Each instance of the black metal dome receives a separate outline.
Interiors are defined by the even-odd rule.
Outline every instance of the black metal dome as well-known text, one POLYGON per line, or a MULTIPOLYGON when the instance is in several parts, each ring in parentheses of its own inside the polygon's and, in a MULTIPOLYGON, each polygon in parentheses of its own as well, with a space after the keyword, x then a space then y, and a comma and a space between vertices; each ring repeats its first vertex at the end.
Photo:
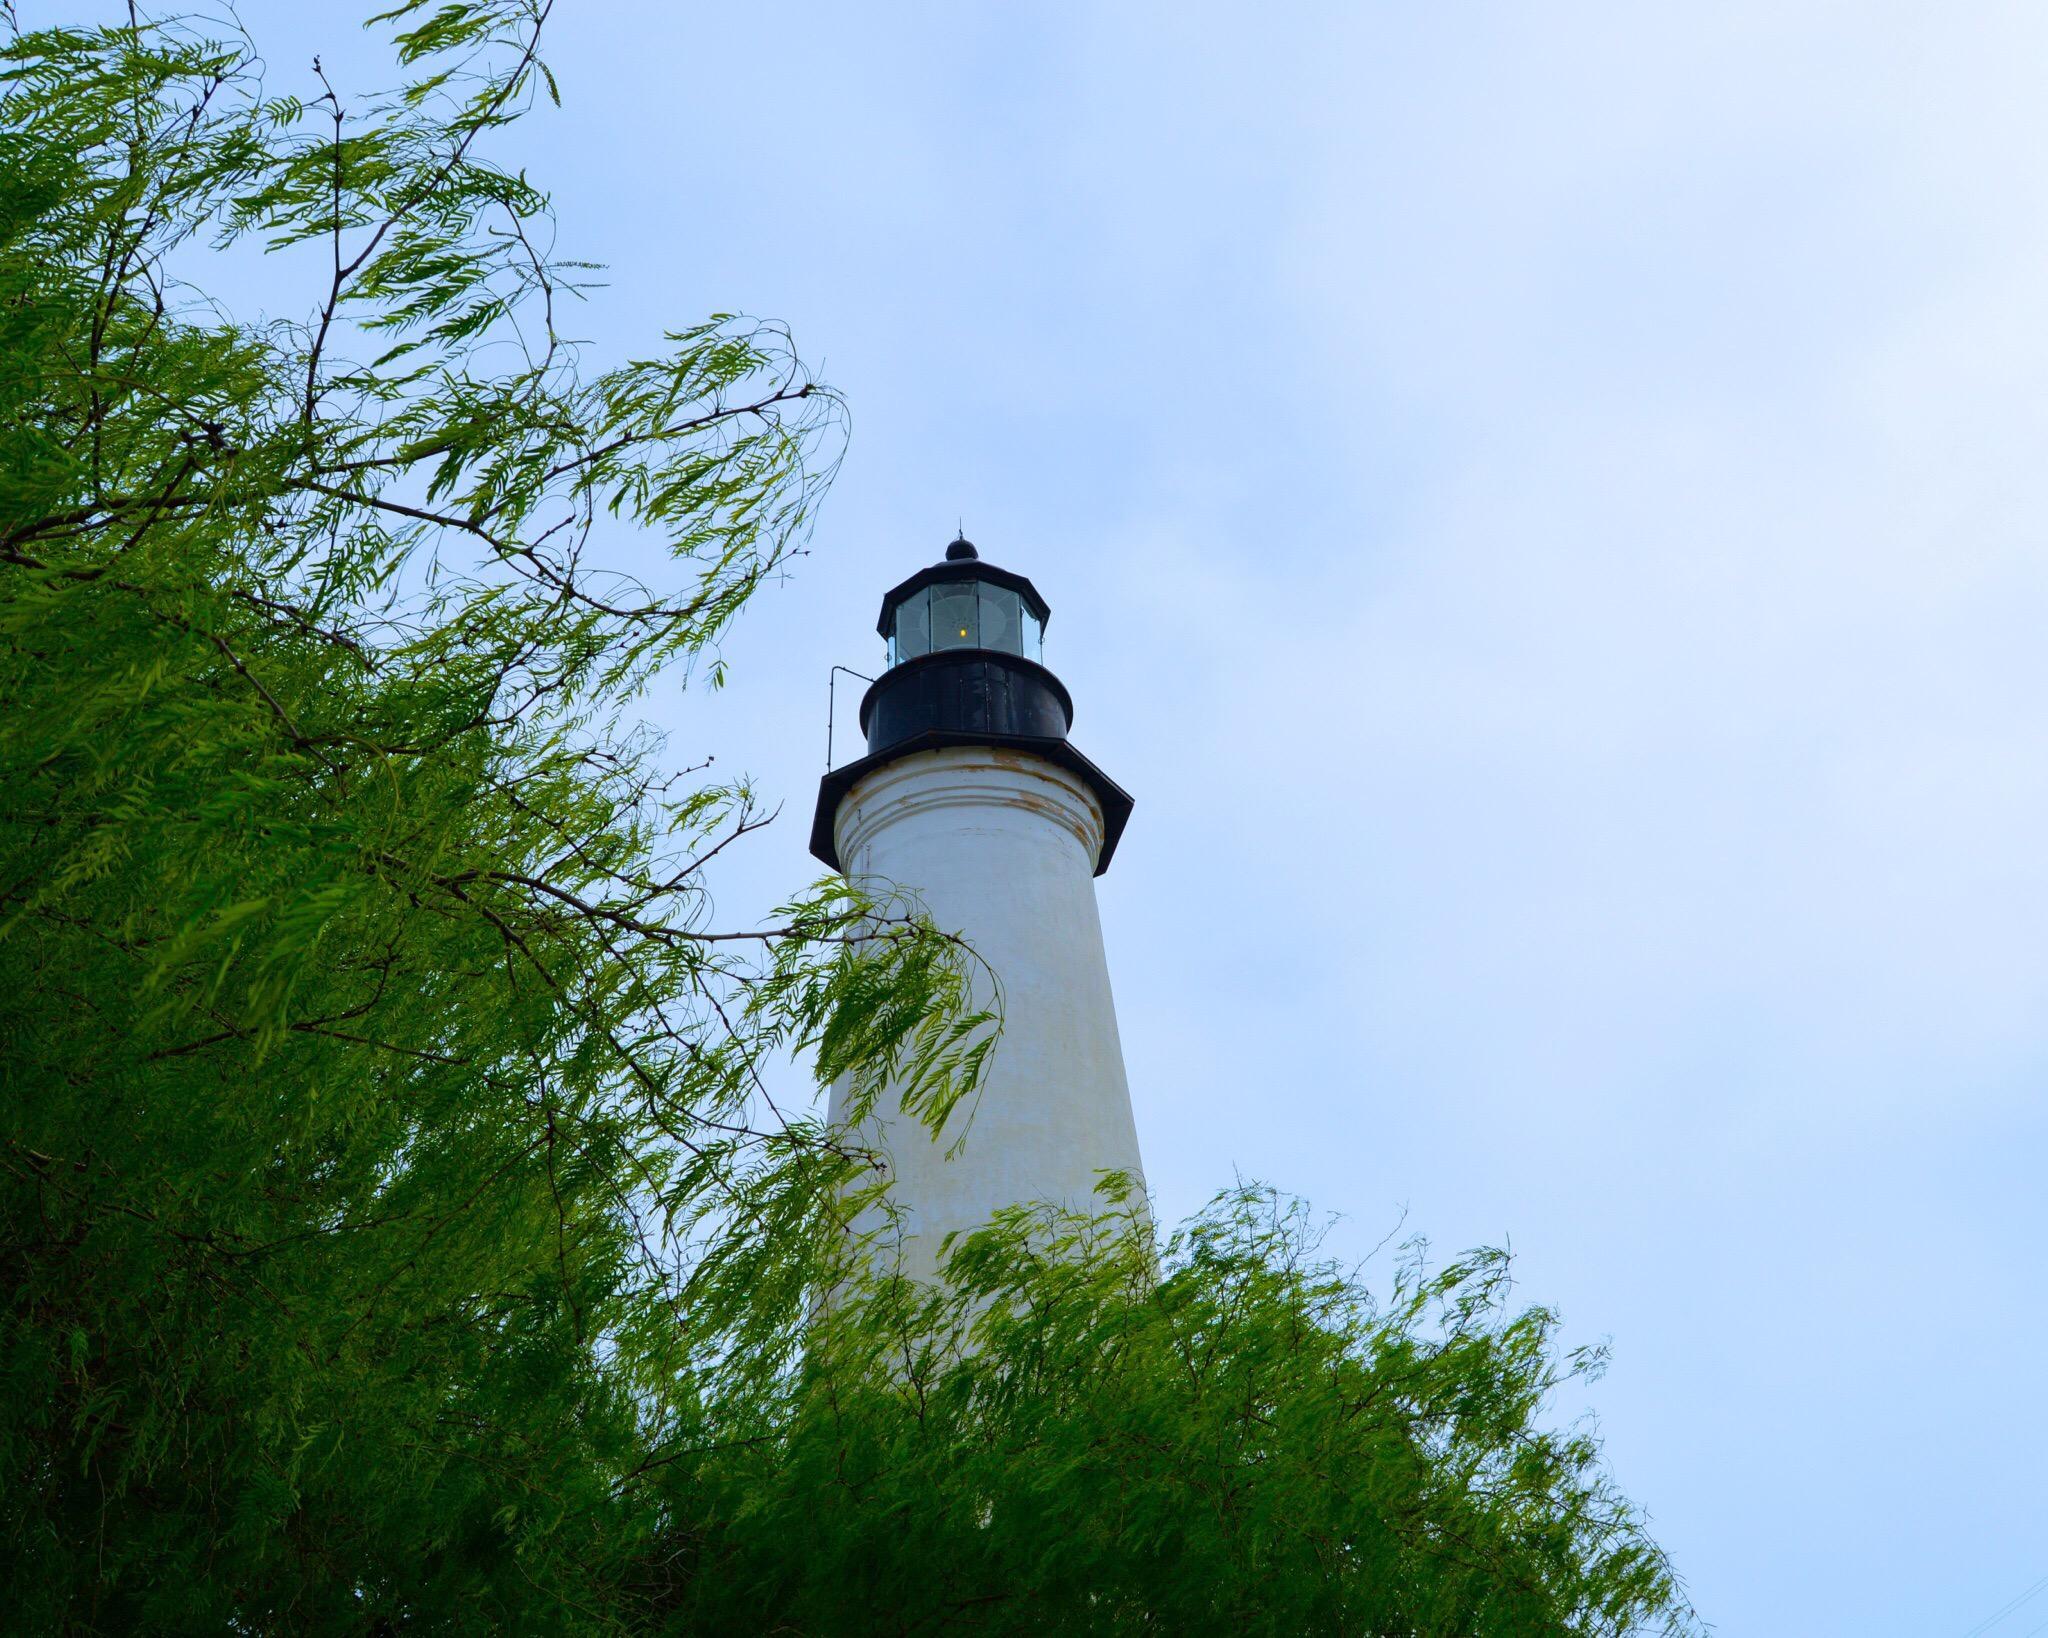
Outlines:
POLYGON ((982 560, 972 544, 960 539, 948 547, 946 559, 918 571, 885 594, 877 622, 878 635, 890 636, 896 610, 917 593, 935 585, 969 581, 985 583, 1017 593, 1042 627, 1049 622, 1050 607, 1028 578, 982 560), (965 546, 967 551, 955 556, 955 548, 965 546))

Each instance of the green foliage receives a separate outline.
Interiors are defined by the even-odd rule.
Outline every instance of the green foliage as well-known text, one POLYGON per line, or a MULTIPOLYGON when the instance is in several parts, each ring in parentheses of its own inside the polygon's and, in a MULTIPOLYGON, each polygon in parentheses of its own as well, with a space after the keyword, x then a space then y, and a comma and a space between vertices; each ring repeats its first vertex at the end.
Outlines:
POLYGON ((957 951, 902 918, 853 943, 867 905, 842 886, 795 901, 763 932, 710 930, 702 861, 760 822, 744 786, 686 786, 616 714, 652 668, 696 657, 801 538, 836 435, 836 410, 770 329, 723 319, 670 336, 671 351, 585 380, 553 325, 563 275, 531 251, 545 198, 479 158, 474 140, 530 97, 536 18, 516 3, 396 13, 410 85, 366 112, 255 101, 245 48, 168 25, 43 32, 7 50, 0 231, 0 698, 0 1035, 6 1040, 4 1424, 7 1579, 31 1624, 172 1628, 504 1618, 542 1602, 562 1625, 602 1616, 624 1597, 607 1576, 646 1526, 617 1488, 692 1369, 746 1341, 756 1370, 786 1354, 849 1161, 808 1124, 764 1120, 755 1080, 764 1057, 813 1048, 837 1075, 911 1074, 941 1110, 974 1022, 956 1015, 957 951), (173 281, 173 270, 248 235, 316 270, 306 317, 241 324, 173 281), (666 539, 678 584, 654 591, 592 563, 611 516, 666 539))
POLYGON ((716 928, 704 882, 710 858, 763 822, 748 788, 674 770, 624 713, 649 676, 716 678, 718 635, 802 544, 843 433, 839 408, 773 327, 723 317, 674 331, 655 355, 590 374, 556 324, 584 269, 550 259, 546 195, 487 159, 487 137, 555 88, 535 53, 547 0, 414 0, 387 13, 403 83, 357 107, 316 77, 305 99, 261 95, 248 43, 195 24, 128 21, 15 35, 0 54, 0 1066, 0 1578, 21 1631, 904 1630, 914 1625, 1480 1633, 1618 1631, 1675 1606, 1663 1566, 1598 1479, 1588 1444, 1535 1429, 1553 1366, 1545 1320, 1501 1314, 1494 1265, 1400 1285, 1381 1311, 1235 1207, 1187 1232, 1156 1272, 1141 1241, 1087 1226, 1007 1222, 961 1249, 961 1297, 844 1291, 809 1332, 814 1295, 845 1275, 864 1157, 762 1093, 762 1064, 797 1053, 868 1100, 891 1084, 936 1125, 972 1086, 993 1022, 966 1009, 965 952, 919 918, 833 882, 791 900, 765 928, 716 928), (230 315, 192 284, 225 255, 290 279, 267 319, 230 315), (647 586, 614 566, 628 531, 667 547, 666 584, 647 586))
POLYGON ((943 1291, 868 1276, 818 1324, 806 1368, 759 1424, 773 1439, 707 1427, 704 1459, 667 1478, 676 1515, 703 1520, 677 1594, 689 1630, 890 1633, 928 1629, 1076 1633, 1454 1634, 1474 1638, 1686 1629, 1689 1619, 1664 1561, 1605 1478, 1590 1434, 1546 1430, 1540 1413, 1559 1382, 1596 1373, 1597 1353, 1558 1361, 1547 1311, 1511 1312, 1505 1258, 1485 1252, 1432 1273, 1411 1245, 1382 1300, 1319 1256, 1306 1211, 1260 1190, 1238 1189, 1156 1249, 1148 1221, 1124 1203, 1095 1219, 1019 1208, 954 1247, 943 1291))

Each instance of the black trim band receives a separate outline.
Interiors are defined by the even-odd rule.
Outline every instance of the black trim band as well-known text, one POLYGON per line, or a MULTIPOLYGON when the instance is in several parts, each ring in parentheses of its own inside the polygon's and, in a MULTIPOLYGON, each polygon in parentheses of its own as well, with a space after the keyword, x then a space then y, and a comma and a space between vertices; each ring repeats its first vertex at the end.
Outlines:
POLYGON ((935 729, 916 735, 829 772, 821 781, 810 839, 810 853, 830 868, 845 873, 837 854, 832 831, 838 808, 852 787, 868 773, 907 756, 951 746, 978 746, 1026 751, 1072 774, 1090 789, 1103 811, 1103 840, 1093 874, 1105 873, 1135 803, 1133 798, 1063 738, 1007 734, 967 733, 935 729))

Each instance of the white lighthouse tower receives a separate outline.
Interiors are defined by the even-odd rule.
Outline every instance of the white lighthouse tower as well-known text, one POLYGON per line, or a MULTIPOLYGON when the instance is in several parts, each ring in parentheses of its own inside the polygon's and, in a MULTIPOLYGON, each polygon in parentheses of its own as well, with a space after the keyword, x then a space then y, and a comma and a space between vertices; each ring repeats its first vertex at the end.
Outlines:
MULTIPOLYGON (((937 1137, 886 1092, 864 1136, 890 1169, 895 1266, 914 1278, 933 1278, 944 1237, 981 1226, 1001 1207, 1045 1202, 1083 1211, 1103 1209, 1095 1188, 1106 1170, 1143 1180, 1093 881, 1108 866, 1133 801, 1066 739, 1074 711, 1066 687, 1042 664, 1042 636, 1050 609, 1028 579, 981 561, 974 545, 957 538, 942 561, 915 574, 885 595, 878 624, 889 665, 860 702, 868 754, 824 777, 810 845, 823 862, 872 887, 910 889, 942 930, 960 933, 1000 982, 1004 1025, 975 1097, 962 1103, 937 1137)), ((844 1089, 833 1088, 832 1122, 845 1120, 844 1089)))

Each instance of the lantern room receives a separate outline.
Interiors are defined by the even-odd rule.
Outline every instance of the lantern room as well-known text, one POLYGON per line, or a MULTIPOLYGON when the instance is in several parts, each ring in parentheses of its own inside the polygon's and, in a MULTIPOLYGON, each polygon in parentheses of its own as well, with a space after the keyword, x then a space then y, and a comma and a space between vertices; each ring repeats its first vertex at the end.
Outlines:
POLYGON ((877 629, 887 644, 887 664, 893 667, 929 654, 953 650, 988 650, 1042 663, 1043 633, 1050 609, 1027 578, 980 561, 977 549, 962 537, 948 545, 945 561, 923 570, 890 591, 884 599, 877 629))

